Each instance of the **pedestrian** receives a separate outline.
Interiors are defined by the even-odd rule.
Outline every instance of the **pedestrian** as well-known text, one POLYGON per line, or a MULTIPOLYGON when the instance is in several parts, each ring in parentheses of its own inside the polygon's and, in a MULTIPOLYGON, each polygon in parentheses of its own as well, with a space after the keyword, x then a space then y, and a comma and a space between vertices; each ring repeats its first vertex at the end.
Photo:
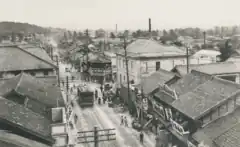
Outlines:
POLYGON ((121 124, 119 125, 124 125, 124 118, 122 114, 121 116, 121 124))
POLYGON ((141 130, 140 137, 140 143, 143 144, 144 135, 142 131, 141 130))
POLYGON ((64 86, 64 81, 62 81, 62 85, 64 86))
POLYGON ((103 91, 103 86, 101 84, 100 89, 102 93, 103 91))
POLYGON ((101 104, 101 98, 99 96, 98 100, 98 104, 101 104))
POLYGON ((124 118, 126 128, 127 126, 128 128, 128 123, 126 115, 124 118))
POLYGON ((96 88, 95 90, 95 99, 99 98, 98 97, 98 92, 96 88))

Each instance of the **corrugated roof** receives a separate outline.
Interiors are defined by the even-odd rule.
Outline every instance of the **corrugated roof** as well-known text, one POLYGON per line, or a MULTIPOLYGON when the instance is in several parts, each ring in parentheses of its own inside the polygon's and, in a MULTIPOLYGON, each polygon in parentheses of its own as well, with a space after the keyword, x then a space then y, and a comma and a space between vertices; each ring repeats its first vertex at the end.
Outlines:
MULTIPOLYGON (((189 71, 194 70, 196 70, 205 73, 213 75, 225 74, 230 73, 240 73, 240 69, 238 65, 233 62, 219 62, 217 63, 203 64, 199 64, 189 65, 189 71)), ((183 76, 187 74, 187 65, 178 65, 173 68, 172 71, 177 70, 177 71, 179 74, 179 75, 183 76)))
POLYGON ((159 70, 153 73, 149 76, 144 78, 140 85, 136 86, 139 88, 141 88, 141 84, 143 86, 143 90, 145 94, 149 94, 150 93, 154 90, 160 85, 158 84, 164 84, 175 77, 176 75, 174 73, 161 69, 159 69, 159 70))
POLYGON ((33 135, 36 134, 41 136, 45 138, 49 138, 51 135, 51 131, 50 126, 51 122, 43 116, 33 112, 33 111, 30 110, 19 104, 13 102, 2 97, 0 97, 0 110, 1 108, 0 114, 0 118, 12 123, 20 128, 25 129, 28 131, 32 132, 33 135))
POLYGON ((26 70, 30 70, 47 69, 51 69, 55 68, 52 64, 48 63, 44 60, 40 59, 34 55, 17 47, 13 46, 9 46, 7 47, 0 47, 0 61, 1 65, 0 67, 0 71, 11 71, 26 70))
POLYGON ((5 95, 9 92, 13 90, 22 95, 28 96, 28 97, 36 100, 46 105, 47 106, 57 107, 57 98, 59 106, 64 106, 64 101, 62 97, 61 92, 59 88, 43 82, 25 73, 22 73, 18 75, 17 76, 5 81, 4 81, 2 85, 0 85, 0 91, 1 95, 5 95))
POLYGON ((33 55, 38 57, 55 66, 56 66, 53 62, 50 57, 45 50, 39 47, 32 45, 20 45, 19 47, 27 51, 33 55))
MULTIPOLYGON (((166 46, 161 44, 154 40, 148 39, 137 39, 137 40, 133 42, 129 45, 127 47, 128 56, 144 56, 148 57, 163 56, 186 56, 185 52, 175 46, 166 46)), ((124 51, 120 51, 119 54, 124 54, 124 51)))
POLYGON ((237 124, 240 123, 240 108, 237 108, 235 111, 214 121, 209 124, 206 126, 202 128, 199 128, 192 136, 196 141, 200 142, 205 141, 203 142, 211 147, 219 147, 214 144, 216 143, 213 143, 214 139, 219 145, 221 142, 219 142, 216 140, 215 139, 219 136, 220 138, 221 134, 222 134, 237 124))
POLYGON ((179 99, 175 100, 172 104, 172 106, 179 110, 181 112, 193 119, 197 119, 209 111, 214 107, 218 105, 220 101, 223 101, 234 95, 240 89, 240 85, 232 82, 215 77, 212 78, 212 79, 202 84, 197 87, 192 91, 180 96, 179 99))

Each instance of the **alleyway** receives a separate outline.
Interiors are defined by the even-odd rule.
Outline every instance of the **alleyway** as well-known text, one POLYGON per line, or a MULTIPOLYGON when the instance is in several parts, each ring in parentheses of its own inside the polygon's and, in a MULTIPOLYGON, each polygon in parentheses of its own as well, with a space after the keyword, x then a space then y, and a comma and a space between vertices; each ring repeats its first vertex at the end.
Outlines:
MULTIPOLYGON (((83 109, 80 108, 76 101, 75 100, 73 110, 78 116, 78 120, 76 126, 76 128, 80 131, 84 131, 93 130, 94 126, 96 126, 100 129, 111 128, 115 128, 116 130, 116 141, 103 142, 99 143, 99 147, 154 147, 155 145, 155 138, 152 136, 148 136, 145 134, 144 140, 144 144, 142 145, 140 144, 139 139, 139 132, 131 128, 131 119, 129 115, 127 114, 123 114, 128 117, 129 127, 121 126, 120 123, 120 115, 122 114, 119 114, 113 111, 113 109, 108 107, 107 104, 108 103, 99 105, 95 102, 95 104, 93 108, 89 108, 83 109)), ((65 73, 65 69, 64 65, 60 64, 60 71, 61 77, 67 76, 71 73, 65 73)), ((98 93, 100 93, 99 85, 94 83, 88 83, 89 86, 94 90, 94 89, 98 89, 98 93)), ((90 143, 82 145, 77 145, 77 147, 83 146, 86 147, 93 147, 93 143, 90 143)), ((75 80, 73 84, 78 84, 82 82, 79 80, 75 80)), ((72 95, 71 94, 71 99, 75 99, 76 96, 72 95)), ((101 93, 100 96, 101 98, 101 93)))

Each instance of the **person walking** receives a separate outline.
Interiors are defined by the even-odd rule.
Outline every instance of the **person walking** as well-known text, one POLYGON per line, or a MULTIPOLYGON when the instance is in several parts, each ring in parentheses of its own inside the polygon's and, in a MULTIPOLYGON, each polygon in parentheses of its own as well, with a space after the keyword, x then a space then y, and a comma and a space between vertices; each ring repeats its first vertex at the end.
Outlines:
POLYGON ((121 116, 121 124, 119 125, 124 125, 124 118, 122 114, 121 116))
POLYGON ((95 99, 99 98, 98 97, 98 92, 96 88, 95 90, 95 99))
POLYGON ((124 118, 125 126, 128 127, 128 123, 126 115, 124 118))
POLYGON ((144 135, 142 131, 141 130, 140 137, 140 143, 143 144, 144 135))

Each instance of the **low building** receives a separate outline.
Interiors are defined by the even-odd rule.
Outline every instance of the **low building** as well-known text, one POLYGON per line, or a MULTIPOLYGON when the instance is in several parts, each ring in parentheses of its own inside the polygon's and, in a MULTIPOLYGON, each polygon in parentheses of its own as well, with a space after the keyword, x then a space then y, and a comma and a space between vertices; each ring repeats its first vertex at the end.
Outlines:
POLYGON ((17 76, 3 82, 0 86, 0 95, 3 96, 9 100, 10 100, 24 106, 25 107, 31 110, 36 113, 43 115, 49 118, 51 118, 51 108, 60 107, 64 107, 65 105, 59 87, 53 86, 33 77, 32 76, 25 73, 22 73, 18 75, 17 76))
POLYGON ((51 77, 56 80, 52 81, 56 81, 57 77, 56 76, 56 72, 59 68, 52 62, 50 58, 45 51, 40 48, 35 47, 27 47, 23 45, 24 46, 0 46, 0 60, 1 64, 0 69, 0 78, 4 80, 4 79, 8 79, 13 77, 16 75, 20 74, 21 72, 25 72, 30 74, 33 76, 42 78, 47 77, 51 77))
POLYGON ((22 105, 18 104, 14 102, 1 97, 0 100, 0 106, 1 110, 0 115, 0 126, 1 130, 6 130, 11 132, 12 133, 37 142, 51 146, 55 143, 55 141, 51 136, 51 131, 50 127, 51 121, 49 120, 45 117, 39 114, 34 112, 27 108, 22 105))
MULTIPOLYGON (((203 73, 193 70, 192 72, 186 75, 181 79, 175 83, 169 86, 163 85, 159 87, 159 91, 154 94, 153 101, 153 106, 155 114, 154 116, 158 118, 157 120, 162 123, 158 129, 166 129, 169 133, 169 141, 173 145, 186 147, 193 146, 197 146, 203 142, 206 144, 205 140, 206 141, 212 138, 207 138, 208 136, 203 137, 199 137, 198 140, 192 138, 192 134, 193 134, 217 121, 227 115, 235 111, 238 106, 239 100, 239 91, 240 85, 237 84, 230 81, 225 80, 203 73)), ((207 133, 211 134, 216 132, 212 131, 207 133)), ((203 136, 208 134, 198 133, 203 136)))
MULTIPOLYGON (((239 65, 233 62, 220 62, 216 63, 206 64, 193 65, 189 65, 189 72, 191 72, 191 70, 195 70, 212 75, 219 77, 223 79, 224 79, 236 82, 236 83, 240 83, 240 69, 239 65)), ((172 73, 173 72, 177 74, 182 77, 187 74, 187 66, 185 65, 178 65, 172 69, 172 73)))
MULTIPOLYGON (((166 70, 170 70, 176 65, 182 65, 186 64, 186 53, 180 49, 174 46, 165 46, 153 40, 142 39, 138 39, 130 44, 127 48, 128 67, 129 69, 129 77, 130 81, 135 81, 133 82, 137 84, 140 83, 142 77, 149 75, 154 72, 160 69, 160 68, 166 70)), ((126 51, 122 50, 117 53, 117 73, 118 71, 117 80, 118 84, 126 83, 127 79, 126 68, 126 61, 125 52, 126 51)))
POLYGON ((200 50, 198 51, 190 57, 190 64, 204 64, 213 63, 217 62, 217 55, 218 57, 221 53, 218 51, 213 50, 209 50, 203 49, 204 50, 200 50))

